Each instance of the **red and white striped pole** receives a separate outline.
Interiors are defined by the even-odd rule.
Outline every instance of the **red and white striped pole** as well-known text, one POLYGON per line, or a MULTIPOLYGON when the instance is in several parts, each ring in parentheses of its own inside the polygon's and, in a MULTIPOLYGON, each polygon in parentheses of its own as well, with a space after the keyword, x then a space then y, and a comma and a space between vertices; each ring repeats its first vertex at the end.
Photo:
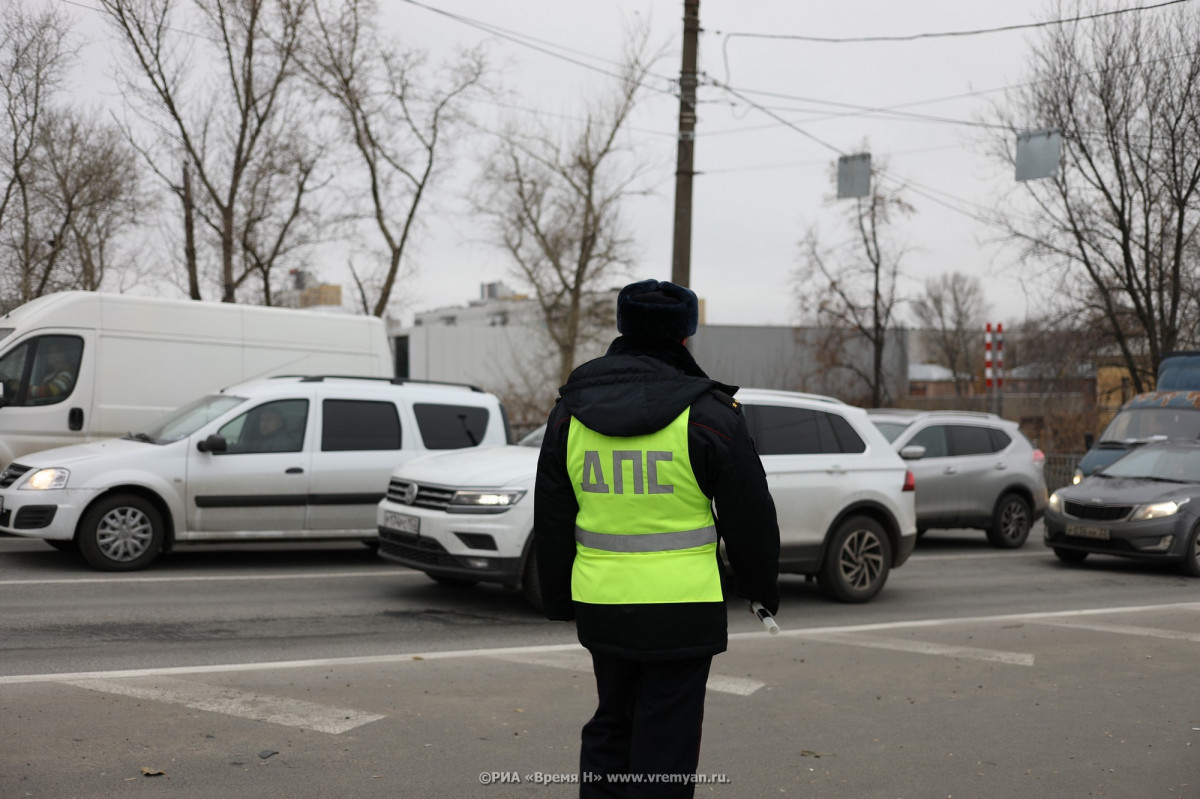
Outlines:
POLYGON ((992 324, 987 322, 985 336, 985 371, 986 393, 990 398, 993 390, 993 371, 992 348, 993 344, 992 335, 992 324))
POLYGON ((997 323, 996 348, 996 367, 997 407, 996 414, 1003 415, 1004 410, 1004 378, 1005 374, 1004 351, 1004 342, 1003 327, 1002 323, 997 323))

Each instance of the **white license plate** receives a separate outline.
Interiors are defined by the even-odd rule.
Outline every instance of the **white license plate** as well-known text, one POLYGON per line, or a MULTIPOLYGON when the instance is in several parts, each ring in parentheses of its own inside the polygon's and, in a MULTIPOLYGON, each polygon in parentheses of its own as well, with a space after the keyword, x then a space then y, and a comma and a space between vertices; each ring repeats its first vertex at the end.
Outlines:
POLYGON ((421 518, 391 511, 384 511, 384 526, 394 530, 416 534, 419 533, 420 519, 421 518))
POLYGON ((1066 526, 1066 533, 1068 536, 1093 539, 1102 540, 1106 541, 1110 539, 1110 530, 1106 528, 1098 528, 1081 525, 1070 524, 1066 526))

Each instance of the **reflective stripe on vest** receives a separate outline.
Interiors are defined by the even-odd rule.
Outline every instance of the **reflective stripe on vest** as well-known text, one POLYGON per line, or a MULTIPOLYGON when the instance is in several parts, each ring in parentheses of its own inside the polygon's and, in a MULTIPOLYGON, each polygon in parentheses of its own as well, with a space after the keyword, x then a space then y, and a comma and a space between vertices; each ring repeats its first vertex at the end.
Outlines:
POLYGON ((717 563, 717 535, 710 501, 700 489, 691 468, 687 439, 689 408, 663 429, 641 437, 605 437, 572 418, 568 435, 567 462, 579 508, 576 523, 576 555, 572 575, 572 597, 577 601, 596 604, 723 602, 717 563))

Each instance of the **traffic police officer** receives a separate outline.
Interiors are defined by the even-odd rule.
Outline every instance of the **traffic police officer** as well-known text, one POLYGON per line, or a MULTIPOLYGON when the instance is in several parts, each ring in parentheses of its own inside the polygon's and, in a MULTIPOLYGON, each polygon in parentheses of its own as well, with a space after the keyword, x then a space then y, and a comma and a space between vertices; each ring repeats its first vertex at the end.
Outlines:
POLYGON ((535 492, 535 544, 545 612, 551 620, 576 620, 579 639, 592 655, 599 697, 596 713, 582 729, 580 796, 692 796, 700 744, 705 688, 712 656, 727 648, 727 622, 718 545, 722 539, 732 571, 732 591, 742 598, 760 601, 773 614, 778 608, 779 535, 774 506, 733 387, 708 379, 683 343, 697 330, 698 304, 693 291, 668 282, 645 280, 627 286, 618 294, 617 325, 619 333, 605 355, 575 369, 549 417, 540 455, 535 492), (635 783, 610 780, 612 774, 661 775, 635 783))

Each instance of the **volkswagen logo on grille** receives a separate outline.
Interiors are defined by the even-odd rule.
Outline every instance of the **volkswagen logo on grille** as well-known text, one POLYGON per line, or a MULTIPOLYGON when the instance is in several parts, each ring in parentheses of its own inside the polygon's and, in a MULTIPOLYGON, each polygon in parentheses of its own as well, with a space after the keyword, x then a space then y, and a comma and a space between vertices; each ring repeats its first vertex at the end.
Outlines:
POLYGON ((405 486, 403 493, 403 502, 408 505, 412 505, 417 497, 418 491, 418 486, 414 483, 410 483, 405 486))

